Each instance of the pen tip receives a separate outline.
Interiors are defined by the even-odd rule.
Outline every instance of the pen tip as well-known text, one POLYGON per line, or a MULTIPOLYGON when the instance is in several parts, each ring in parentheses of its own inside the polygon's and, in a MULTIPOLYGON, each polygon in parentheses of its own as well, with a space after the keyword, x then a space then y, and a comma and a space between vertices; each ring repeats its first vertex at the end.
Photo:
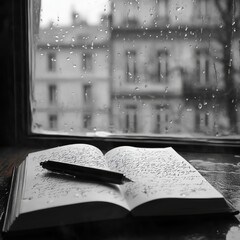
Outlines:
POLYGON ((126 177, 124 177, 124 182, 134 182, 134 181, 126 177))

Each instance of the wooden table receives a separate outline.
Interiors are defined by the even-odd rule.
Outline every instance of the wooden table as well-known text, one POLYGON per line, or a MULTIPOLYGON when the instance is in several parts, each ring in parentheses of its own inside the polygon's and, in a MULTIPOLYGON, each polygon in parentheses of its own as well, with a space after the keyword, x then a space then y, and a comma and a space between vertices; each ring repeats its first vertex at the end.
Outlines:
MULTIPOLYGON (((221 217, 215 218, 198 218, 194 217, 190 218, 169 219, 151 218, 143 220, 121 220, 79 224, 74 226, 64 226, 50 229, 46 229, 39 231, 34 231, 23 236, 19 234, 15 235, 5 235, 0 233, 0 239, 19 239, 19 237, 24 237, 24 239, 115 239, 192 239, 196 240, 217 239, 237 240, 240 239, 240 214, 232 218, 221 217)), ((182 153, 179 153, 184 157, 216 188, 240 211, 240 156, 231 154, 182 153)), ((13 167, 21 163, 29 152, 37 151, 39 149, 27 148, 12 148, 0 148, 0 211, 1 225, 3 220, 3 213, 8 194, 12 170, 13 167)))

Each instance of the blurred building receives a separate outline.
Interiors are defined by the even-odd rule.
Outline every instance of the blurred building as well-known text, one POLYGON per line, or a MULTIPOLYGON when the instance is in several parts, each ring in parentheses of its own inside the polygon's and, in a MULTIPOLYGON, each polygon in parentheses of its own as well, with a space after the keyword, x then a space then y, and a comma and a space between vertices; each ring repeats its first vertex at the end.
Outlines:
POLYGON ((109 42, 108 19, 105 18, 101 19, 101 24, 97 26, 91 26, 81 20, 77 13, 72 13, 72 25, 67 27, 63 27, 52 24, 44 29, 40 29, 37 45, 35 69, 35 74, 33 84, 33 93, 34 99, 32 104, 33 114, 33 130, 36 131, 46 130, 51 131, 57 131, 61 133, 84 134, 95 131, 97 129, 106 130, 109 126, 109 108, 110 104, 109 93, 109 42))
MULTIPOLYGON (((222 46, 218 43, 216 32, 222 31, 223 23, 219 12, 213 0, 199 0, 195 1, 189 0, 182 1, 176 0, 112 0, 112 24, 113 28, 111 37, 112 55, 112 89, 113 123, 115 129, 125 132, 163 134, 169 133, 207 135, 227 134, 229 127, 229 121, 226 110, 226 105, 222 96, 226 91, 223 79, 223 65, 219 60, 222 56, 222 46)), ((237 45, 234 47, 237 55, 237 45)))
MULTIPOLYGON (((104 131, 116 134, 120 133, 156 135, 164 134, 191 136, 220 136, 229 134, 230 125, 228 108, 225 97, 228 91, 224 77, 223 53, 224 47, 219 38, 218 32, 225 34, 223 19, 213 0, 111 0, 111 11, 109 16, 104 16, 98 26, 89 25, 80 18, 77 13, 72 13, 72 26, 63 27, 52 24, 45 29, 40 30, 36 53, 35 74, 33 84, 33 91, 34 101, 32 102, 34 131, 50 130, 75 134, 87 134, 98 131, 104 131)), ((232 37, 232 63, 238 70, 239 66, 239 44, 236 37, 232 37)), ((239 73, 234 73, 234 80, 239 82, 239 73)), ((238 111, 237 97, 232 101, 238 111)))

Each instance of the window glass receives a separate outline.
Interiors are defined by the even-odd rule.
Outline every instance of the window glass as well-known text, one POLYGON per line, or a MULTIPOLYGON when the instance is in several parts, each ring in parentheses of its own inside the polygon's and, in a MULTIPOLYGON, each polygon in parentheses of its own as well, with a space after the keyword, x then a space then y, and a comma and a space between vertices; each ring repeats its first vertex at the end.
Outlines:
POLYGON ((224 0, 90 0, 31 0, 29 4, 29 30, 31 65, 31 91, 32 129, 34 133, 46 133, 53 132, 73 135, 96 135, 104 131, 106 135, 128 135, 188 137, 210 138, 233 137, 239 136, 240 126, 239 84, 240 80, 240 53, 239 32, 240 2, 224 0))

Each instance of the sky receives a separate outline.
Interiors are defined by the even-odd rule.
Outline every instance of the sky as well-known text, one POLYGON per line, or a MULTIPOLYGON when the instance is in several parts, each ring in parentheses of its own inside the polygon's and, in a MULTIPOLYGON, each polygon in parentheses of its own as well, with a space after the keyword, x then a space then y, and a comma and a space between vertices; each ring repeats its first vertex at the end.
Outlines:
POLYGON ((47 26, 52 21, 57 24, 62 25, 67 25, 71 24, 71 14, 73 10, 79 13, 79 18, 86 20, 91 24, 96 24, 99 20, 102 14, 109 12, 109 0, 42 0, 41 7, 41 26, 47 26))

